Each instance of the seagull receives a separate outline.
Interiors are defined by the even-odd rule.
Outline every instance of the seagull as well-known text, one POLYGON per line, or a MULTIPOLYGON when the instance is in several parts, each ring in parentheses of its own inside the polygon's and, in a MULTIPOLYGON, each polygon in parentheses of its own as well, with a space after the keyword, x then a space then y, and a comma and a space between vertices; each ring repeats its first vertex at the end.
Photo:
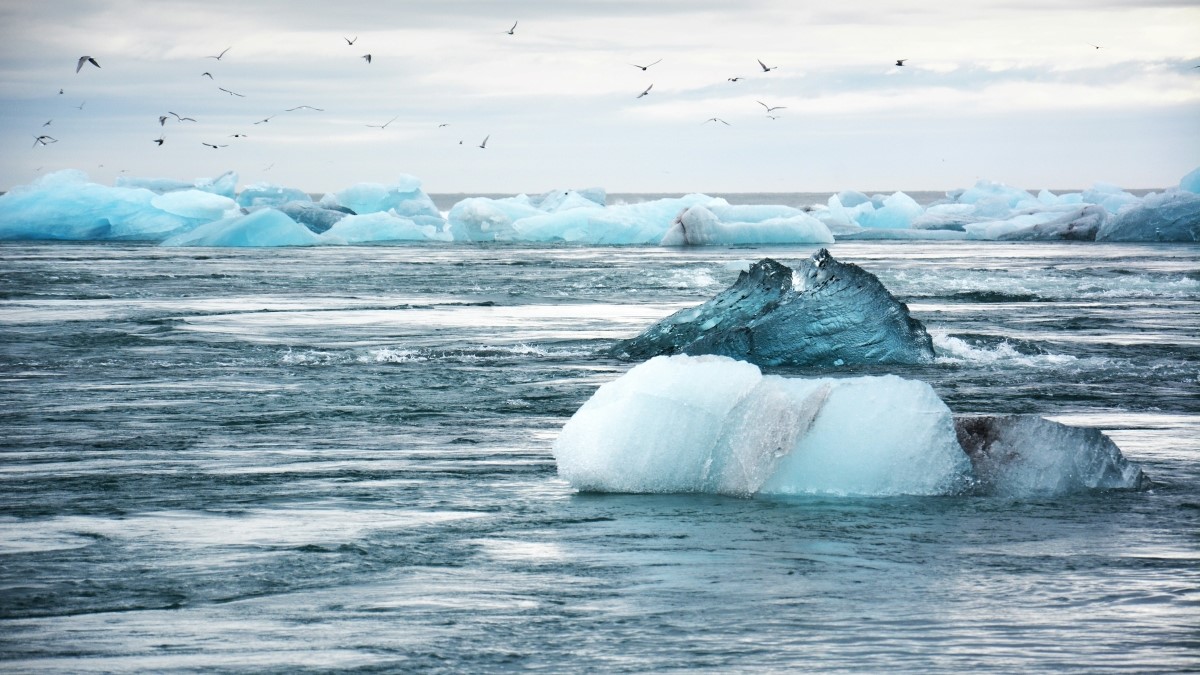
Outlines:
POLYGON ((1090 43, 1086 43, 1098 50, 1102 48, 1101 46, 1090 43))
POLYGON ((515 21, 513 25, 506 33, 509 35, 514 35, 515 28, 516 28, 519 22, 520 21, 515 21))
POLYGON ((224 88, 220 87, 218 87, 218 89, 229 94, 233 96, 242 97, 244 97, 244 95, 240 94, 224 88))
POLYGON ((649 67, 653 66, 662 61, 662 58, 656 61, 645 66, 640 65, 636 64, 630 64, 644 71, 647 71, 649 67))
POLYGON ((358 38, 356 35, 354 39, 347 38, 343 38, 348 44, 350 46, 354 45, 358 38))
POLYGON ((92 57, 87 55, 79 57, 76 70, 77 74, 85 63, 90 63, 100 69, 100 66, 96 60, 92 57))
POLYGON ((168 118, 169 117, 165 115, 161 115, 159 116, 160 126, 165 126, 165 122, 168 118))
POLYGON ((83 101, 79 106, 75 106, 78 108, 76 109, 82 110, 84 106, 86 103, 86 101, 83 101))
POLYGON ((719 122, 728 126, 732 126, 728 122, 720 118, 714 117, 712 118, 706 119, 704 123, 713 122, 719 122))
POLYGON ((47 135, 43 135, 35 137, 35 142, 32 147, 36 147, 39 143, 43 145, 47 145, 48 143, 52 143, 57 142, 57 140, 47 135))
POLYGON ((768 113, 769 113, 775 110, 781 109, 785 109, 787 106, 776 106, 772 107, 760 101, 756 101, 765 108, 768 113))
POLYGON ((64 94, 64 91, 61 87, 58 93, 60 95, 64 94))
POLYGON ((398 114, 386 123, 382 125, 366 125, 367 127, 384 129, 398 118, 398 114))
POLYGON ((191 121, 196 122, 195 118, 186 117, 182 117, 175 113, 168 110, 168 114, 175 116, 178 121, 191 121))
POLYGON ((442 123, 438 125, 438 128, 449 126, 449 123, 442 123))
POLYGON ((285 112, 289 112, 298 110, 303 109, 308 109, 321 112, 324 112, 324 109, 321 109, 305 105, 301 105, 290 109, 286 109, 285 112))
POLYGON ((372 56, 371 54, 367 54, 360 57, 364 59, 365 59, 368 64, 370 64, 372 60, 372 56))
POLYGON ((237 138, 241 138, 248 137, 246 134, 236 133, 229 136, 232 137, 237 138))
POLYGON ((157 144, 157 145, 161 147, 165 141, 165 137, 161 135, 158 139, 154 139, 153 142, 157 144))
POLYGON ((227 47, 226 49, 222 51, 219 55, 213 56, 208 56, 205 58, 213 58, 219 61, 231 48, 232 47, 227 47))
POLYGON ((213 79, 213 78, 210 72, 203 72, 202 75, 210 78, 210 80, 213 79))
POLYGON ((761 60, 757 60, 763 72, 768 72, 772 70, 777 69, 777 66, 773 66, 769 67, 764 64, 761 60))
POLYGON ((272 115, 268 117, 253 123, 253 124, 258 125, 256 124, 266 123, 276 115, 272 115))
POLYGON ((744 78, 740 76, 737 76, 733 77, 727 78, 728 81, 733 82, 737 82, 742 79, 744 79, 744 78))
POLYGON ((214 149, 228 147, 228 146, 224 144, 220 145, 210 144, 211 143, 202 142, 202 145, 213 148, 214 149))
POLYGON ((636 98, 640 99, 641 98, 645 96, 649 93, 653 86, 653 84, 649 85, 644 91, 639 94, 636 98))
POLYGON ((779 118, 781 116, 773 115, 767 115, 768 118, 774 120, 779 118))
POLYGON ((486 136, 485 137, 485 138, 479 146, 481 149, 486 149, 486 144, 489 138, 490 138, 490 134, 486 136))
POLYGON ((896 60, 895 65, 898 67, 903 67, 905 61, 910 60, 906 58, 907 59, 900 59, 896 60))
POLYGON ((51 120, 53 119, 49 120, 42 125, 43 127, 51 125, 51 124, 53 120, 51 120))

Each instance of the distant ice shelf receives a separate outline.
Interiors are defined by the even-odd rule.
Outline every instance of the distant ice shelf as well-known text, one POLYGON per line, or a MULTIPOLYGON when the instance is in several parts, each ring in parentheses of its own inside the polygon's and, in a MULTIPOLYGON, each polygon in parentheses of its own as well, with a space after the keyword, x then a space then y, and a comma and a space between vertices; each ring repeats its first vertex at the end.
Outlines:
POLYGON ((472 197, 461 200, 443 216, 414 176, 402 175, 390 184, 359 183, 325 195, 318 203, 296 188, 259 182, 237 190, 238 176, 234 171, 189 182, 166 178, 119 178, 113 187, 92 183, 82 171, 62 169, 0 195, 0 240, 74 240, 148 241, 170 246, 298 246, 409 242, 527 242, 590 245, 641 245, 674 246, 824 244, 844 239, 1033 240, 1200 242, 1200 168, 1185 175, 1177 187, 1140 197, 1111 185, 1099 184, 1079 193, 1030 192, 986 180, 946 194, 945 198, 923 206, 903 192, 871 196, 847 190, 803 209, 777 205, 732 205, 723 199, 696 194, 629 204, 608 204, 603 189, 557 190, 540 195, 499 198, 472 197))

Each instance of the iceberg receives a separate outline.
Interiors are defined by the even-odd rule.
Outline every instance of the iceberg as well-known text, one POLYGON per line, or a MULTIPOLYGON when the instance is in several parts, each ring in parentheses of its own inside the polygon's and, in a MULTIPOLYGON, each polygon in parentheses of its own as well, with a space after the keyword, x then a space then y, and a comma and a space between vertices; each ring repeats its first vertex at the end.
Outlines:
MULTIPOLYGON (((527 197, 523 196, 501 199, 479 198, 467 198, 456 203, 448 213, 448 221, 449 231, 455 241, 481 242, 486 241, 511 241, 517 237, 512 223, 520 219, 545 214, 546 212, 532 205, 527 197)), ((597 206, 593 203, 589 202, 593 209, 597 206)))
POLYGON ((962 491, 970 478, 970 463, 957 444, 951 412, 926 383, 890 376, 843 379, 791 379, 763 375, 757 366, 724 357, 659 356, 635 367, 620 378, 601 386, 564 426, 553 447, 559 473, 577 490, 644 493, 699 492, 749 497, 757 494, 930 495, 962 491))
POLYGON ((173 236, 162 242, 162 246, 243 247, 264 247, 311 245, 322 243, 318 236, 280 211, 268 207, 251 213, 204 224, 190 231, 173 236))
POLYGON ((304 225, 313 232, 317 234, 323 233, 348 215, 355 215, 351 209, 339 206, 321 206, 310 201, 291 201, 273 207, 285 214, 296 222, 304 225))
POLYGON ((423 225, 443 226, 444 221, 434 202, 421 188, 421 182, 417 177, 402 174, 395 183, 388 185, 373 183, 359 183, 334 193, 324 195, 319 203, 327 208, 340 206, 348 208, 358 215, 389 211, 423 225))
POLYGON ((964 416, 955 420, 957 439, 971 462, 980 487, 987 493, 1015 496, 1042 494, 1063 494, 1093 489, 1142 489, 1150 483, 1139 466, 1126 460, 1115 443, 1095 429, 1072 427, 1031 415, 1007 415, 1003 416, 964 416))
POLYGON ((411 219, 397 216, 389 212, 376 212, 362 215, 346 215, 321 235, 320 243, 348 244, 406 241, 451 241, 452 237, 437 227, 427 224, 419 224, 411 219))
POLYGON ((635 338, 618 342, 608 353, 622 358, 641 359, 662 354, 720 354, 762 365, 834 365, 869 363, 919 363, 933 359, 932 340, 921 323, 911 317, 906 306, 894 298, 876 277, 855 265, 838 262, 823 248, 793 270, 769 258, 758 261, 729 288, 702 305, 683 310, 656 323, 635 338))
POLYGON ((1070 427, 1029 415, 955 417, 927 383, 891 375, 848 378, 788 378, 763 374, 757 366, 723 356, 656 356, 601 387, 566 422, 552 448, 560 476, 580 491, 639 493, 710 493, 736 496, 821 494, 874 496, 978 494, 1012 498, 1065 494, 1094 489, 1143 489, 1150 485, 1140 467, 1124 458, 1115 444, 1095 430, 1070 427))
MULTIPOLYGON (((754 245, 808 243, 833 243, 834 239, 828 228, 818 220, 802 212, 748 222, 724 221, 711 209, 698 205, 686 209, 677 216, 674 223, 659 243, 663 246, 700 245, 754 245)), ((734 217, 740 212, 752 217, 763 213, 745 213, 749 210, 717 209, 734 217)))
POLYGON ((1099 205, 1087 204, 1073 209, 1056 217, 1051 213, 1047 214, 1051 219, 1036 223, 1000 234, 997 238, 1003 240, 1060 240, 1091 241, 1095 240, 1100 229, 1108 218, 1108 211, 1099 205))
POLYGON ((311 196, 298 189, 264 183, 257 183, 245 187, 236 197, 237 203, 244 208, 252 208, 266 206, 277 207, 290 202, 312 202, 311 196))
POLYGON ((1171 191, 1148 195, 1138 203, 1132 203, 1124 207, 1100 227, 1096 237, 1097 241, 1130 242, 1200 242, 1200 194, 1184 191, 1171 191))
POLYGON ((512 224, 514 240, 532 242, 562 242, 597 245, 614 245, 659 244, 681 211, 694 205, 708 203, 713 200, 705 195, 693 194, 678 198, 668 198, 632 204, 623 204, 606 207, 584 207, 522 218, 512 224))
POLYGON ((30 185, 16 187, 0 197, 0 239, 157 241, 227 214, 238 207, 232 199, 189 188, 184 192, 161 195, 143 188, 110 187, 91 183, 82 171, 64 170, 45 175, 30 185))
POLYGON ((1180 180, 1179 186, 1179 190, 1192 193, 1200 193, 1200 166, 1187 174, 1180 180))
POLYGON ((165 178, 143 178, 119 176, 114 183, 116 187, 147 189, 158 194, 165 194, 170 192, 188 190, 198 190, 223 196, 231 199, 235 197, 237 183, 239 178, 237 173, 233 171, 228 171, 215 178, 199 178, 192 182, 188 182, 165 178))

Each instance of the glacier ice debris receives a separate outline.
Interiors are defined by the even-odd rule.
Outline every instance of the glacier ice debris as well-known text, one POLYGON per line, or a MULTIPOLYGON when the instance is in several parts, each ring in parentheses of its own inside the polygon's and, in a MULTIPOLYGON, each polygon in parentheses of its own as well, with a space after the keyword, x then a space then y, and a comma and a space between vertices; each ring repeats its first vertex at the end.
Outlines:
POLYGON ((847 378, 789 378, 762 374, 758 366, 722 356, 656 356, 599 387, 563 427, 552 448, 560 475, 579 491, 642 493, 711 493, 737 496, 818 494, 870 496, 980 494, 1014 497, 1067 493, 1096 488, 1137 489, 1147 486, 1140 468, 1124 459, 1116 446, 1097 431, 1074 428, 1029 416, 957 419, 927 383, 891 375, 847 378))
POLYGON ((923 325, 911 316, 906 305, 895 299, 874 275, 853 264, 838 262, 823 248, 793 269, 766 257, 741 274, 733 285, 702 305, 680 311, 656 323, 636 337, 616 343, 609 351, 615 356, 640 360, 663 354, 720 354, 762 365, 836 365, 872 363, 917 363, 933 360, 932 340, 923 325))
MULTIPOLYGON (((1194 170, 1166 191, 1139 196, 1112 185, 1099 183, 1084 191, 1057 195, 1046 190, 1036 193, 981 179, 973 187, 946 192, 946 197, 924 206, 903 192, 870 196, 854 191, 841 191, 825 202, 800 208, 778 205, 734 205, 703 193, 611 205, 603 188, 558 191, 502 198, 466 197, 443 215, 415 177, 402 174, 391 184, 359 183, 324 195, 317 201, 297 188, 257 182, 238 191, 236 172, 189 182, 165 178, 118 177, 113 187, 90 183, 85 173, 69 169, 47 174, 0 196, 0 240, 135 240, 198 246, 226 246, 231 241, 256 241, 258 246, 293 245, 303 237, 285 233, 278 241, 267 236, 202 238, 177 236, 216 222, 247 215, 269 207, 318 236, 307 245, 412 241, 439 242, 526 242, 592 245, 654 245, 667 246, 825 244, 838 240, 1034 240, 1189 242, 1200 241, 1200 169, 1194 170), (366 216, 379 213, 403 220, 371 219, 343 226, 344 234, 323 236, 346 216, 366 216)), ((248 221, 265 223, 275 217, 248 221)))

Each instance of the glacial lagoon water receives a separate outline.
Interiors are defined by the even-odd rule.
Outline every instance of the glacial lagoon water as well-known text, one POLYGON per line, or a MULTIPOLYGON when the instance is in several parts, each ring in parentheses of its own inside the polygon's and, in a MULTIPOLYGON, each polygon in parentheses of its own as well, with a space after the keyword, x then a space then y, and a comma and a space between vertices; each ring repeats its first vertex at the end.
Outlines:
MULTIPOLYGON (((933 333, 938 360, 885 371, 928 381, 956 413, 1033 413, 1105 431, 1155 481, 1152 490, 1020 499, 961 497, 739 499, 700 495, 577 494, 557 475, 550 447, 563 424, 597 387, 631 367, 598 352, 679 308, 700 303, 729 285, 745 265, 766 255, 793 264, 815 247, 686 249, 431 245, 278 249, 170 249, 138 244, 0 244, 0 669, 25 672, 304 671, 337 670, 447 672, 541 671, 1176 672, 1200 666, 1200 246, 1039 243, 843 243, 829 247, 834 256, 874 272, 933 333)), ((879 368, 767 369, 791 377, 872 374, 879 368)))

